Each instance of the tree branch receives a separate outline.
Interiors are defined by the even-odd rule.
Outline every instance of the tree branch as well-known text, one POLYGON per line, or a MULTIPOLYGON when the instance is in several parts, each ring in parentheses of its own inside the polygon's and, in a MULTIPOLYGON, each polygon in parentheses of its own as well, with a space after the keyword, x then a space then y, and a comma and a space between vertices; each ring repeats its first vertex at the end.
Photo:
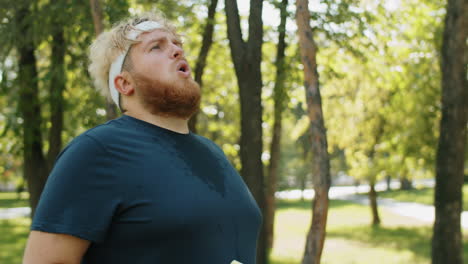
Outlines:
POLYGON ((247 51, 247 57, 253 59, 253 61, 261 61, 261 48, 263 40, 263 31, 262 12, 262 8, 263 0, 251 0, 250 3, 249 27, 249 35, 247 51))
POLYGON ((238 77, 241 71, 241 66, 243 63, 245 56, 245 42, 243 41, 241 29, 240 25, 240 21, 238 9, 237 2, 236 0, 225 0, 225 8, 227 23, 227 30, 231 52, 231 53, 235 67, 238 77))

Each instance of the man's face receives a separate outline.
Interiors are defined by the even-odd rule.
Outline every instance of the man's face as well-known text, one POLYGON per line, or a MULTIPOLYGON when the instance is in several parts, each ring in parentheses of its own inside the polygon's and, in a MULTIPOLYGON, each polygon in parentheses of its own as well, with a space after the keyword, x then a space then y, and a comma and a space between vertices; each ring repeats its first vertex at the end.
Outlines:
POLYGON ((200 89, 198 84, 192 79, 190 68, 185 58, 184 53, 179 39, 171 33, 160 29, 149 32, 143 33, 137 38, 142 41, 133 45, 131 49, 131 58, 133 67, 131 74, 135 82, 135 92, 138 99, 147 110, 153 114, 187 119, 198 110, 200 99, 200 89))

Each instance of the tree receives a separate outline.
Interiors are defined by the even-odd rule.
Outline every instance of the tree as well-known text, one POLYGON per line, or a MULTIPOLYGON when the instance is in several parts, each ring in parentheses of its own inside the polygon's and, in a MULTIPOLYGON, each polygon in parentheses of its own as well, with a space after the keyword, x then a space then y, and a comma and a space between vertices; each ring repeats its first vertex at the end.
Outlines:
MULTIPOLYGON (((233 0, 225 0, 225 7, 227 22, 227 31, 231 53, 239 88, 241 111, 241 129, 240 144, 241 174, 259 206, 264 212, 264 184, 263 167, 261 156, 263 151, 262 132, 262 112, 261 95, 262 85, 261 66, 263 35, 262 8, 263 6, 263 0, 250 0, 250 6, 248 39, 245 43, 242 36, 237 1, 233 0)), ((264 224, 260 233, 257 254, 257 264, 265 264, 267 260, 266 253, 266 229, 264 224)))
MULTIPOLYGON (((321 50, 319 60, 327 64, 321 72, 322 87, 328 131, 327 135, 331 149, 341 149, 345 151, 347 167, 345 171, 354 178, 368 182, 372 190, 369 194, 373 223, 379 223, 376 194, 372 187, 373 183, 383 179, 390 175, 409 180, 420 177, 428 178, 432 176, 436 146, 438 113, 439 84, 440 75, 438 65, 433 63, 438 48, 441 16, 436 14, 435 10, 441 10, 440 2, 412 0, 403 2, 393 9, 385 8, 368 8, 369 16, 362 16, 367 20, 363 37, 351 39, 347 42, 354 50, 340 44, 331 43, 321 50)), ((355 9, 367 7, 364 2, 355 9)))
POLYGON ((93 21, 95 33, 96 36, 100 35, 104 30, 103 18, 103 14, 100 2, 100 0, 90 0, 90 6, 93 19, 93 21))
POLYGON ((435 212, 435 221, 433 229, 432 250, 432 264, 447 263, 459 264, 463 263, 463 255, 462 238, 460 222, 460 216, 462 208, 462 192, 464 168, 467 121, 468 113, 468 84, 466 79, 467 65, 467 52, 466 40, 468 36, 468 20, 466 15, 468 11, 468 0, 448 0, 446 10, 445 27, 443 35, 443 42, 441 51, 442 89, 442 117, 440 123, 440 134, 436 160, 435 212))
POLYGON ((275 194, 277 187, 277 180, 279 171, 279 167, 281 148, 282 124, 282 115, 286 106, 285 76, 286 78, 285 56, 286 42, 285 40, 286 30, 287 10, 288 0, 283 0, 277 4, 280 10, 280 23, 278 27, 279 36, 278 37, 276 60, 275 64, 276 68, 276 78, 273 91, 274 109, 274 115, 273 134, 270 146, 270 161, 268 169, 268 173, 265 204, 265 215, 266 213, 264 224, 267 229, 267 246, 269 251, 273 248, 274 232, 275 206, 275 194))
MULTIPOLYGON (((100 0, 90 0, 90 7, 93 19, 93 21, 95 32, 96 37, 101 34, 104 30, 103 18, 103 14, 100 2, 100 0)), ((114 119, 117 117, 117 113, 115 104, 109 99, 106 99, 106 115, 108 120, 114 119)))
POLYGON ((330 186, 330 170, 326 131, 323 116, 316 57, 317 55, 317 46, 313 38, 313 32, 310 24, 310 14, 308 8, 308 0, 296 0, 296 18, 298 29, 299 41, 302 63, 304 67, 304 84, 306 91, 306 98, 308 110, 308 114, 311 124, 309 129, 312 139, 313 169, 312 173, 315 195, 313 203, 313 216, 310 230, 308 232, 304 255, 302 262, 303 264, 316 263, 320 263, 321 256, 325 238, 329 199, 328 194, 330 186))
MULTIPOLYGON (((214 26, 216 22, 215 17, 218 0, 211 0, 208 9, 208 14, 203 32, 202 43, 196 64, 195 69, 195 80, 202 88, 202 78, 208 55, 210 49, 213 42, 213 36, 214 26)), ((196 127, 197 117, 197 113, 189 120, 189 127, 191 131, 195 133, 197 132, 196 127)))
POLYGON ((55 160, 62 148, 62 139, 64 107, 64 103, 63 92, 65 91, 66 85, 65 63, 66 43, 64 37, 63 20, 64 14, 59 14, 58 10, 62 7, 60 1, 55 0, 51 2, 52 12, 58 15, 52 16, 52 26, 51 63, 50 69, 51 77, 49 95, 50 114, 51 126, 49 133, 49 148, 47 156, 48 172, 53 166, 55 160))
MULTIPOLYGON (((377 174, 375 170, 371 170, 367 177, 369 181, 370 190, 368 194, 371 208, 372 218, 372 225, 376 226, 380 225, 380 221, 381 222, 378 210, 377 197, 377 193, 375 187, 377 180, 377 174)), ((375 162, 374 158, 375 158, 376 149, 384 133, 385 125, 385 121, 384 117, 379 117, 377 121, 377 125, 375 129, 376 130, 373 136, 375 141, 372 145, 367 157, 370 164, 374 164, 375 162)))
MULTIPOLYGON (((71 99, 77 96, 75 90, 64 93, 66 85, 74 88, 79 85, 82 92, 90 80, 73 71, 80 68, 83 73, 83 61, 73 54, 77 51, 82 55, 86 53, 86 49, 81 47, 87 45, 86 40, 89 35, 87 31, 87 24, 82 22, 78 28, 72 26, 76 20, 89 21, 89 17, 83 15, 82 9, 89 10, 89 6, 77 4, 71 7, 66 2, 58 1, 51 1, 43 5, 35 4, 31 5, 26 1, 16 2, 14 6, 10 0, 11 6, 6 8, 15 15, 9 24, 17 52, 10 55, 6 60, 13 61, 17 58, 18 73, 15 77, 14 89, 19 90, 18 103, 18 113, 10 113, 9 120, 19 120, 10 122, 3 133, 8 133, 10 128, 17 136, 22 135, 21 149, 23 156, 23 177, 27 183, 33 217, 41 193, 45 184, 49 172, 56 158, 62 147, 63 134, 67 140, 74 135, 69 130, 62 134, 67 124, 73 123, 80 129, 83 122, 77 124, 73 122, 72 118, 64 119, 65 104, 74 106, 71 99), (72 47, 67 45, 66 37, 76 39, 77 35, 80 40, 72 47), (41 26, 37 22, 37 18, 41 18, 41 26), (47 137, 49 142, 43 141, 47 137), (46 156, 45 150, 49 151, 46 156), (82 83, 77 82, 78 78, 82 83)), ((7 68, 2 68, 8 71, 7 75, 11 76, 12 71, 7 68)), ((9 93, 10 100, 15 98, 15 94, 9 93)), ((96 117, 96 108, 90 110, 96 117)), ((7 80, 4 84, 9 85, 7 80)), ((74 109, 73 113, 78 112, 74 109)))
POLYGON ((26 180, 30 196, 29 198, 32 211, 31 216, 33 216, 42 190, 47 178, 47 163, 43 153, 42 134, 41 127, 42 123, 41 114, 41 108, 39 100, 38 87, 38 75, 36 63, 36 58, 34 52, 36 48, 36 44, 34 40, 35 35, 32 29, 33 17, 31 13, 30 7, 26 2, 22 1, 15 11, 15 22, 18 26, 17 31, 15 32, 18 55, 18 73, 17 82, 20 91, 19 106, 23 123, 23 176, 26 180))

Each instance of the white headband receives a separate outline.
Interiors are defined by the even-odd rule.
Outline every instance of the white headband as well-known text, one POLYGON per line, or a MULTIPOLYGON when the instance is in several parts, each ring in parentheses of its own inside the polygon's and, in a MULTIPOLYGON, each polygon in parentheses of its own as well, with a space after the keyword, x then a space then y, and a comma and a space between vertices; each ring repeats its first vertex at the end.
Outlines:
MULTIPOLYGON (((128 47, 125 51, 116 58, 112 63, 109 70, 109 77, 108 82, 111 95, 112 99, 120 109, 119 98, 119 93, 116 88, 114 82, 116 76, 121 73, 124 60, 128 51, 130 47, 128 47)), ((136 40, 141 33, 151 31, 162 27, 162 25, 154 21, 146 21, 141 23, 134 26, 135 29, 129 32, 126 37, 131 40, 136 40)))

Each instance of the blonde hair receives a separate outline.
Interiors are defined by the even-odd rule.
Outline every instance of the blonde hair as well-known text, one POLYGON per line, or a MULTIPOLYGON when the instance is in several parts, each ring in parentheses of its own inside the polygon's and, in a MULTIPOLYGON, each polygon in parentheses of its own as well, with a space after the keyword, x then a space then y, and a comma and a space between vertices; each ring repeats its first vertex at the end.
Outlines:
MULTIPOLYGON (((152 11, 138 15, 132 16, 117 23, 108 31, 101 33, 90 46, 89 53, 89 57, 90 63, 88 69, 96 88, 105 96, 111 100, 111 95, 108 82, 110 66, 118 56, 127 51, 130 46, 138 42, 127 37, 127 35, 131 30, 135 30, 135 26, 146 21, 154 21, 162 25, 162 29, 172 33, 176 36, 180 37, 176 32, 176 28, 159 12, 152 11)), ((124 62, 123 69, 125 69, 129 62, 124 62)))

